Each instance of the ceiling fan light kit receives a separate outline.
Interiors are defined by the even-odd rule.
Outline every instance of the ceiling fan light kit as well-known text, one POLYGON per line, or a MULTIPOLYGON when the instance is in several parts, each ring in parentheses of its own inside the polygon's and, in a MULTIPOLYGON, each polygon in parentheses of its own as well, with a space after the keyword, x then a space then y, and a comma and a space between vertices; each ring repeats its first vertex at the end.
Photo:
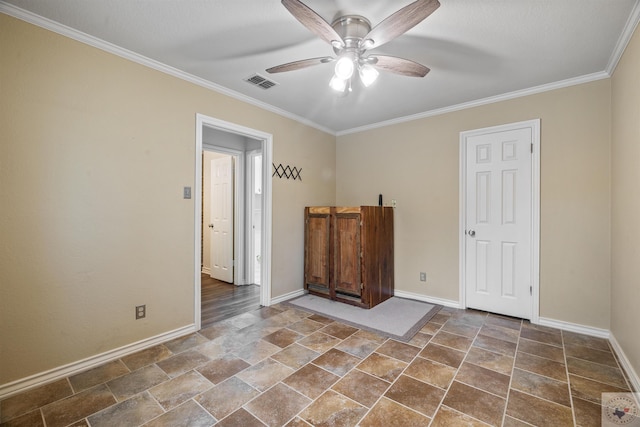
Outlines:
POLYGON ((336 57, 322 57, 296 61, 266 69, 270 73, 275 73, 296 70, 323 63, 335 61, 334 74, 329 83, 331 88, 343 94, 352 91, 352 80, 357 69, 362 86, 369 87, 374 83, 382 70, 405 76, 416 77, 424 77, 430 70, 423 65, 407 59, 384 55, 368 54, 368 50, 378 47, 405 33, 433 13, 440 5, 439 0, 417 0, 392 14, 372 29, 370 21, 360 15, 348 15, 337 18, 331 25, 315 12, 299 0, 282 0, 282 3, 299 22, 332 46, 336 57))

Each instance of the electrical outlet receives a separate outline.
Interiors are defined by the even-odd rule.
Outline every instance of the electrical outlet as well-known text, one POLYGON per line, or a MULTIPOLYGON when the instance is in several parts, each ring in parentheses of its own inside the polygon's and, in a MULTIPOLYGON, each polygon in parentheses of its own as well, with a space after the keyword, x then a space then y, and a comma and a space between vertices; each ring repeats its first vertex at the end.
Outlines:
POLYGON ((141 306, 136 306, 136 320, 141 319, 146 317, 146 305, 139 305, 141 306))
POLYGON ((393 200, 392 198, 391 203, 392 208, 397 208, 397 202, 394 198, 393 200))
POLYGON ((426 272, 420 272, 420 281, 425 282, 426 282, 426 272))
POLYGON ((191 199, 191 187, 184 187, 183 190, 183 198, 186 199, 191 199))

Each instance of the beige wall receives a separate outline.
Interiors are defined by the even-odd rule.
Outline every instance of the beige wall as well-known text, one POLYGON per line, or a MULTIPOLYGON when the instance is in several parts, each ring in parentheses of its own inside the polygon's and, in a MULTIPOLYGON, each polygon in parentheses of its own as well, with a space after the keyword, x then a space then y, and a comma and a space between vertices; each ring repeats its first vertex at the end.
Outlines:
POLYGON ((640 79, 640 30, 636 29, 635 33, 615 71, 612 80, 612 281, 611 304, 611 331, 621 346, 636 372, 640 374, 640 199, 640 79))
POLYGON ((537 118, 541 118, 541 197, 540 316, 547 318, 605 329, 609 329, 610 269, 610 80, 595 82, 358 133, 339 137, 337 145, 337 203, 342 205, 377 204, 377 194, 382 193, 387 203, 396 198, 395 231, 396 289, 408 292, 455 301, 459 300, 459 133, 463 131, 537 118), (427 272, 427 284, 419 281, 419 271, 427 272))
POLYGON ((303 207, 308 204, 331 204, 335 202, 335 137, 301 124, 0 14, 0 188, 0 385, 70 363, 194 323, 194 199, 182 200, 182 186, 195 187, 195 120, 196 112, 273 134, 273 161, 303 167, 303 181, 273 180, 273 219, 272 296, 276 297, 300 289, 303 275, 303 207), (134 305, 147 304, 147 319, 134 321, 134 305))

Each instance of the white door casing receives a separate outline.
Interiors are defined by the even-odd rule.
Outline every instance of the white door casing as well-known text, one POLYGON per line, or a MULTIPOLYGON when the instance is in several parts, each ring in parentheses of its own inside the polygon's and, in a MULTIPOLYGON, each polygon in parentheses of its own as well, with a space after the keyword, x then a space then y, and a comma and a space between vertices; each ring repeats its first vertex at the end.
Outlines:
POLYGON ((209 228, 211 234, 210 245, 211 243, 210 277, 233 284, 233 247, 234 243, 233 234, 233 202, 234 198, 233 187, 233 156, 227 156, 211 160, 211 214, 209 228))
POLYGON ((537 321, 538 276, 539 213, 539 121, 531 121, 461 133, 461 283, 461 296, 463 306, 537 321))

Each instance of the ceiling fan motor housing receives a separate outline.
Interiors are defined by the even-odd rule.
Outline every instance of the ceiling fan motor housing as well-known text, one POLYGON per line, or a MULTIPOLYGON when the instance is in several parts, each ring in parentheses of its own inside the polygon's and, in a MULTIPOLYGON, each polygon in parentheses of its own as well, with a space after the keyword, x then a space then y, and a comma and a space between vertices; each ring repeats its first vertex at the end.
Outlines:
POLYGON ((334 51, 338 54, 344 49, 349 50, 358 49, 360 41, 371 31, 371 25, 370 21, 363 17, 358 15, 347 15, 338 18, 332 23, 332 27, 342 38, 345 44, 345 46, 341 48, 334 46, 334 51))

